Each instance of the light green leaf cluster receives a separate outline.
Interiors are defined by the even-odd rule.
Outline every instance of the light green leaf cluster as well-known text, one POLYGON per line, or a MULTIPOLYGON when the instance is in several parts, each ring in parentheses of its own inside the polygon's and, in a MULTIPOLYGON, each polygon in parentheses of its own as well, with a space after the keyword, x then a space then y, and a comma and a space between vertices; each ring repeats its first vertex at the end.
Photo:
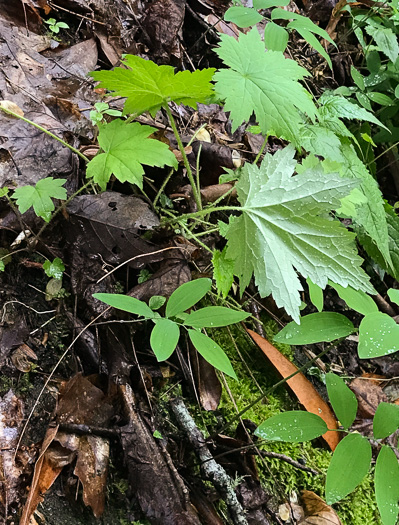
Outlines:
POLYGON ((47 276, 50 277, 57 279, 61 279, 64 271, 65 271, 65 267, 62 260, 61 259, 57 257, 51 262, 50 260, 46 260, 43 264, 43 268, 47 276))
POLYGON ((324 289, 329 279, 342 285, 374 293, 367 276, 360 267, 362 262, 357 253, 353 235, 330 217, 329 211, 339 205, 339 199, 350 192, 355 183, 333 173, 325 174, 320 166, 308 169, 292 178, 295 167, 294 148, 289 146, 273 155, 267 154, 259 168, 253 165, 246 165, 236 186, 239 201, 242 207, 242 214, 231 222, 226 235, 228 242, 227 257, 235 260, 235 274, 239 277, 242 290, 247 286, 253 273, 261 296, 272 294, 279 307, 284 307, 294 320, 299 321, 300 291, 302 287, 295 270, 324 289))
POLYGON ((183 104, 196 108, 198 103, 206 103, 212 94, 211 80, 215 69, 211 68, 192 72, 186 71, 175 73, 173 67, 164 65, 159 66, 153 62, 134 55, 126 55, 123 61, 125 68, 118 67, 111 71, 99 71, 90 73, 94 80, 100 81, 99 87, 113 91, 115 96, 127 97, 124 109, 124 114, 139 115, 148 110, 154 117, 158 110, 172 101, 178 104, 183 104))
POLYGON ((47 222, 49 222, 51 217, 51 213, 55 208, 54 204, 52 199, 58 199, 65 200, 67 196, 66 190, 62 187, 66 180, 67 179, 55 179, 52 177, 47 177, 38 181, 35 186, 28 185, 17 188, 14 192, 12 198, 15 199, 20 212, 25 213, 29 208, 33 207, 36 215, 42 218, 47 222))
POLYGON ((209 292, 212 283, 210 279, 203 278, 185 283, 175 290, 167 301, 163 297, 155 296, 150 299, 149 306, 144 302, 132 297, 120 294, 96 293, 93 297, 109 305, 124 311, 135 314, 147 320, 151 320, 155 325, 151 333, 150 340, 151 347, 158 361, 163 361, 169 358, 176 348, 180 335, 180 327, 185 328, 191 342, 204 359, 217 369, 236 379, 237 378, 230 361, 220 346, 200 330, 204 328, 222 327, 243 321, 249 316, 244 312, 218 306, 199 309, 189 314, 185 311, 191 308, 209 292), (159 313, 153 310, 158 310, 166 301, 165 317, 161 317, 159 313))
POLYGON ((120 182, 129 182, 142 188, 144 170, 143 165, 152 166, 162 166, 167 165, 177 168, 177 160, 166 144, 162 142, 148 137, 156 130, 154 128, 136 123, 129 123, 118 119, 108 124, 99 124, 99 134, 98 138, 99 144, 103 151, 91 160, 87 166, 87 177, 92 178, 104 191, 112 173, 120 182))

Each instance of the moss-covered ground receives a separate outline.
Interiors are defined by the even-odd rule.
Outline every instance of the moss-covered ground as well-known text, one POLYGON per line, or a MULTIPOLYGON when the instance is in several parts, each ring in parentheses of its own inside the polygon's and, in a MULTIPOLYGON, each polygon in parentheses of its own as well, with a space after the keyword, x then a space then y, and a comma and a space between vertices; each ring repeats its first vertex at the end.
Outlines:
MULTIPOLYGON (((227 422, 233 419, 237 412, 243 410, 260 395, 259 387, 264 391, 280 380, 281 378, 272 366, 240 327, 236 326, 228 329, 214 330, 211 335, 225 350, 232 362, 239 380, 226 379, 228 388, 224 388, 220 405, 220 411, 223 418, 227 422)), ((325 477, 332 454, 321 441, 295 444, 291 443, 271 442, 260 445, 262 449, 284 454, 320 472, 318 476, 295 468, 286 462, 273 458, 258 459, 258 466, 261 480, 264 486, 272 496, 276 506, 289 498, 292 492, 299 494, 303 490, 311 490, 323 498, 325 477)), ((344 525, 380 524, 374 493, 371 471, 357 489, 334 507, 344 525)), ((243 417, 251 420, 258 425, 267 418, 282 411, 297 409, 300 407, 292 394, 283 386, 277 389, 263 401, 248 410, 243 417)), ((265 322, 265 332, 270 341, 279 328, 272 320, 265 322)), ((292 359, 292 352, 288 345, 275 345, 285 355, 292 359)), ((235 422, 230 430, 234 432, 235 422)))

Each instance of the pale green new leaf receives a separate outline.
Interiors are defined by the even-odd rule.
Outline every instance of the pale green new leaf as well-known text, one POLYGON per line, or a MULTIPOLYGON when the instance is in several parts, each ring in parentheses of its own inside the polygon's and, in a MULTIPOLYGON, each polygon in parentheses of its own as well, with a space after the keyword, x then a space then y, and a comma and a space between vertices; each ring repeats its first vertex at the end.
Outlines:
POLYGON ((67 196, 66 190, 62 187, 66 180, 67 179, 55 179, 52 177, 47 177, 38 181, 35 186, 28 185, 17 188, 14 192, 12 198, 16 200, 20 213, 25 213, 29 208, 33 206, 36 215, 43 218, 47 223, 50 219, 51 213, 55 208, 52 198, 65 200, 67 196))
POLYGON ((99 144, 104 152, 99 154, 90 161, 87 167, 87 177, 92 178, 104 191, 112 173, 120 181, 135 184, 142 188, 144 169, 142 165, 157 166, 161 167, 166 165, 177 168, 177 160, 166 144, 157 140, 148 138, 156 129, 136 123, 128 124, 124 121, 118 119, 108 124, 99 124, 99 144))
POLYGON ((272 294, 278 306, 283 308, 299 323, 299 309, 301 302, 299 292, 302 288, 296 270, 322 288, 326 286, 329 279, 339 284, 374 293, 368 277, 361 268, 362 260, 357 253, 354 236, 337 221, 331 219, 329 211, 339 206, 339 199, 350 192, 356 183, 333 173, 326 174, 319 165, 292 177, 296 164, 293 146, 289 146, 273 155, 267 154, 260 167, 246 164, 236 187, 243 214, 231 221, 227 233, 228 244, 227 257, 235 259, 235 274, 239 277, 242 291, 248 284, 253 273, 261 296, 272 294))
POLYGON ((198 102, 205 104, 212 94, 212 86, 210 82, 215 69, 211 68, 203 70, 197 70, 193 72, 185 71, 174 73, 174 68, 166 65, 159 66, 153 62, 134 55, 126 55, 123 63, 128 69, 118 67, 111 71, 97 71, 90 74, 95 80, 100 81, 99 87, 113 91, 115 96, 127 97, 123 113, 141 114, 147 110, 154 116, 161 107, 167 105, 170 100, 178 104, 184 104, 196 109, 198 102))
POLYGON ((308 285, 309 291, 309 296, 312 303, 317 309, 320 313, 323 310, 324 302, 323 290, 317 285, 315 285, 309 278, 306 280, 308 285))
POLYGON ((226 298, 228 294, 233 283, 234 277, 234 267, 235 265, 234 260, 226 258, 227 247, 225 247, 221 253, 219 250, 214 250, 212 259, 213 269, 213 276, 215 280, 217 289, 219 294, 224 298, 226 298))
POLYGON ((277 24, 273 22, 269 22, 266 26, 264 34, 264 39, 266 46, 268 50, 285 52, 289 38, 288 32, 284 28, 277 24))
POLYGON ((215 90, 218 96, 225 99, 225 110, 229 111, 233 124, 233 131, 255 112, 258 121, 263 133, 276 135, 298 143, 298 133, 302 120, 300 112, 305 113, 313 120, 317 111, 309 93, 304 89, 298 81, 308 75, 307 71, 299 66, 295 61, 286 59, 281 52, 273 51, 265 51, 265 45, 262 41, 258 31, 255 27, 247 34, 242 34, 238 41, 228 35, 221 35, 221 43, 216 52, 221 59, 229 69, 219 70, 214 76, 216 83, 215 90))
POLYGON ((375 302, 370 296, 359 290, 355 290, 349 286, 345 288, 341 286, 331 282, 329 282, 329 285, 336 290, 341 299, 345 301, 348 307, 364 315, 375 312, 378 312, 378 308, 375 302))

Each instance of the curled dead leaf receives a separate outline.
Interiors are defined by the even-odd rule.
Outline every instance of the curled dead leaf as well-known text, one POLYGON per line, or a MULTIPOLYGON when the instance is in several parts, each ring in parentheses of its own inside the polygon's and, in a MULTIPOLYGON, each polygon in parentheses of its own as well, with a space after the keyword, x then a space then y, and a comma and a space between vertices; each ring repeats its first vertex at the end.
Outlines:
MULTIPOLYGON (((288 386, 290 387, 300 402, 308 412, 318 415, 325 421, 329 429, 338 429, 338 423, 332 411, 329 406, 321 397, 313 385, 302 373, 299 373, 287 381, 288 386)), ((284 356, 267 340, 251 330, 247 329, 248 333, 254 341, 269 359, 273 365, 284 378, 289 376, 298 370, 296 366, 292 363, 284 356)), ((322 436, 333 452, 339 442, 340 437, 338 432, 328 431, 322 436)))
POLYGON ((326 502, 312 491, 303 491, 301 500, 305 513, 305 518, 299 522, 302 525, 342 525, 342 524, 338 516, 331 506, 327 505, 326 502))
POLYGON ((14 366, 20 371, 25 373, 30 371, 32 367, 32 363, 31 360, 37 360, 37 356, 33 350, 26 344, 22 344, 14 351, 11 357, 11 360, 14 366))

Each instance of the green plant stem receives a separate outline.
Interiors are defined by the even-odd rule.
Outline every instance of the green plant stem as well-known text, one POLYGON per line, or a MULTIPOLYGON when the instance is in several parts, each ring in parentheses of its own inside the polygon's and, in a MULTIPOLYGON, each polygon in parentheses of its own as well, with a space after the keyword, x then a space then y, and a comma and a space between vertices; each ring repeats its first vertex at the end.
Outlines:
POLYGON ((327 353, 341 341, 339 339, 326 347, 324 350, 293 373, 276 383, 257 398, 246 407, 237 414, 227 423, 220 429, 218 430, 217 434, 223 434, 230 425, 236 421, 239 421, 244 414, 253 407, 264 399, 280 386, 285 383, 293 377, 309 368, 316 361, 327 353))
POLYGON ((153 202, 153 207, 155 208, 158 201, 165 188, 174 172, 174 168, 171 168, 168 174, 165 178, 153 202))
POLYGON ((48 130, 28 119, 17 114, 10 110, 4 108, 4 107, 0 106, 0 110, 33 126, 49 136, 54 139, 61 143, 65 147, 66 147, 79 156, 87 163, 90 161, 86 156, 77 149, 72 146, 48 130))
POLYGON ((196 212, 185 214, 175 218, 167 219, 163 221, 163 224, 171 224, 177 222, 179 222, 183 220, 194 219, 208 215, 215 212, 228 211, 243 211, 243 208, 238 206, 222 206, 218 207, 212 207, 200 210, 196 212))
POLYGON ((200 183, 200 157, 202 149, 202 143, 201 143, 198 150, 196 161, 196 186, 198 195, 202 196, 200 191, 201 190, 200 183))
POLYGON ((266 147, 268 141, 269 135, 266 135, 266 136, 262 145, 253 163, 255 165, 257 164, 263 152, 266 147))
POLYGON ((367 166, 371 165, 374 162, 380 158, 388 152, 399 145, 399 141, 398 141, 391 146, 385 150, 379 155, 376 157, 371 161, 367 164, 367 166))
POLYGON ((190 184, 192 187, 193 194, 198 210, 202 210, 202 204, 200 194, 198 193, 195 181, 193 175, 184 147, 177 129, 176 123, 173 116, 171 111, 168 105, 166 105, 165 109, 167 113, 169 121, 178 144, 179 150, 182 156, 185 167, 187 171, 187 175, 189 179, 190 184))

